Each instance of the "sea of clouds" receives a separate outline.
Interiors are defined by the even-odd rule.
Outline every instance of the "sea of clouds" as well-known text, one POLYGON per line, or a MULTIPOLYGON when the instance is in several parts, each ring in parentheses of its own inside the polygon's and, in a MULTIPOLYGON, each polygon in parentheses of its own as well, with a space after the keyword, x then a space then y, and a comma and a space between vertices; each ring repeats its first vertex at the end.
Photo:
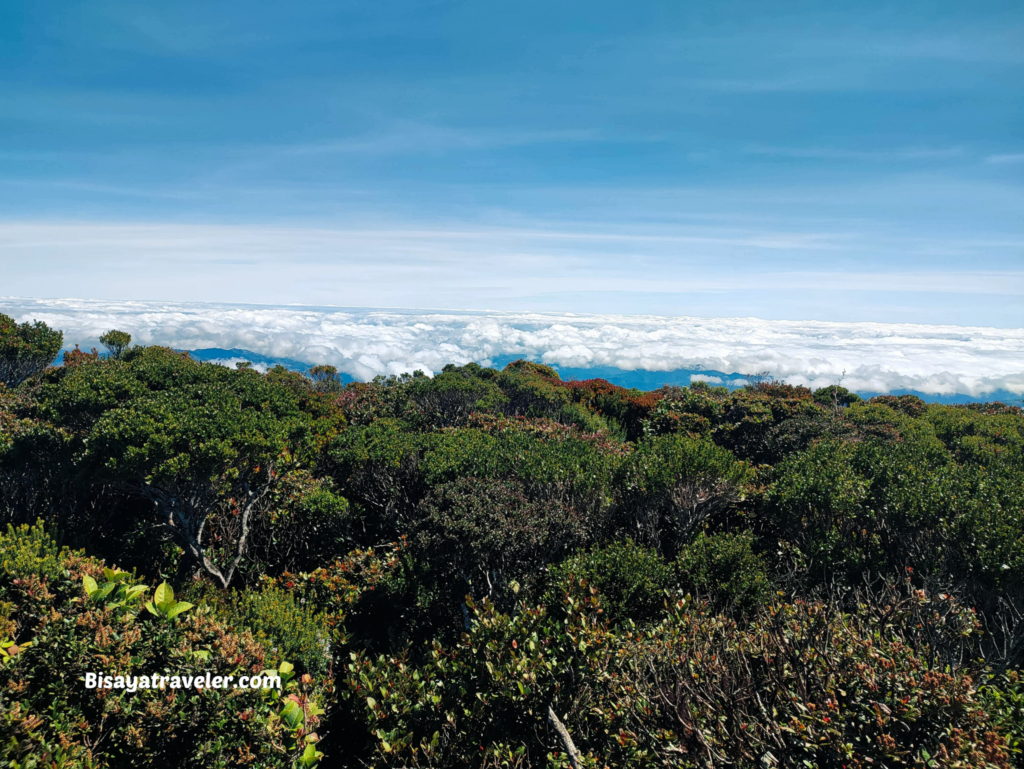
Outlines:
POLYGON ((1024 395, 1024 329, 899 324, 761 320, 754 318, 707 318, 479 311, 451 311, 157 303, 119 301, 0 299, 0 311, 23 321, 41 320, 64 331, 66 345, 98 346, 98 335, 113 327, 130 332, 137 343, 167 345, 179 349, 238 348, 273 357, 330 364, 360 380, 419 369, 434 373, 448 363, 480 362, 485 365, 513 355, 571 368, 612 367, 625 370, 668 371, 692 369, 745 374, 766 371, 791 383, 817 388, 838 382, 857 392, 884 392, 907 389, 940 395, 982 396, 1001 390, 1024 395))

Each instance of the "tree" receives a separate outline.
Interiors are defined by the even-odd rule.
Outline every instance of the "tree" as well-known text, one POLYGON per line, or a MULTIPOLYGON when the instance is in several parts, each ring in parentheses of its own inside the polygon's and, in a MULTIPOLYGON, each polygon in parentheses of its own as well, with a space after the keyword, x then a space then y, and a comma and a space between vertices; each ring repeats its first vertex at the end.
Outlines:
POLYGON ((275 488, 288 455, 288 431, 285 422, 257 409, 245 408, 235 393, 211 386, 155 394, 104 414, 93 429, 87 452, 102 461, 108 471, 123 485, 153 502, 164 523, 184 549, 187 561, 193 561, 225 588, 230 584, 246 552, 255 517, 267 510, 270 492, 275 488))
POLYGON ((181 568, 199 566, 222 587, 230 585, 247 553, 254 527, 271 506, 271 495, 308 433, 308 420, 300 413, 293 392, 249 371, 236 371, 194 361, 158 347, 130 354, 124 367, 103 365, 77 371, 61 382, 62 389, 89 402, 89 390, 120 391, 119 401, 103 403, 97 418, 87 427, 83 455, 86 469, 102 480, 152 502, 162 522, 186 552, 181 568))
POLYGON ((309 375, 313 382, 314 390, 321 393, 333 393, 340 392, 342 388, 341 380, 336 367, 328 365, 318 365, 312 367, 309 371, 309 375))
POLYGON ((120 359, 124 351, 129 345, 132 339, 131 335, 125 332, 114 329, 107 332, 100 336, 99 340, 107 349, 111 357, 116 359, 120 359))
POLYGON ((51 365, 63 343, 63 332, 49 328, 44 322, 40 322, 16 324, 15 319, 0 313, 0 382, 8 387, 15 386, 51 365))
POLYGON ((815 390, 813 396, 814 401, 819 404, 826 407, 831 407, 835 413, 839 413, 841 409, 858 402, 862 400, 858 395, 837 384, 815 390))

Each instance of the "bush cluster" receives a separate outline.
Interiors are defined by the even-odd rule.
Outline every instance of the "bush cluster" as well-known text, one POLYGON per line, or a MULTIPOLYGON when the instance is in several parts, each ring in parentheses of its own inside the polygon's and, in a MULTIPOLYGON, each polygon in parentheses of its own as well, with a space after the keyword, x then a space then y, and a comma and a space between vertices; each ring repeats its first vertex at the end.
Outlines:
POLYGON ((1024 414, 1004 404, 930 405, 910 395, 861 399, 837 385, 815 391, 756 376, 734 391, 701 383, 643 393, 598 380, 566 382, 550 367, 518 360, 500 371, 470 364, 346 385, 330 365, 300 372, 219 367, 166 348, 134 346, 125 331, 103 334, 104 353, 69 350, 62 366, 50 366, 63 340, 61 332, 0 317, 0 525, 9 526, 0 536, 0 766, 603 767, 1003 767, 1024 765, 1024 497, 1024 414), (140 676, 185 671, 248 674, 281 670, 284 692, 88 690, 79 681, 88 671, 140 676))

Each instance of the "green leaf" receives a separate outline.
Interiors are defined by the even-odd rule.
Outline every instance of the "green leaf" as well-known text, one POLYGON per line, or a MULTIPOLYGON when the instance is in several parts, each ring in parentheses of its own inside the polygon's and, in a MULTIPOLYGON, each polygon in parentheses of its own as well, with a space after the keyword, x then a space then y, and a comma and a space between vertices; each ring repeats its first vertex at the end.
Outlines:
POLYGON ((156 606, 165 611, 174 606, 175 602, 173 589, 164 581, 156 590, 154 597, 154 602, 156 606))
POLYGON ((93 600, 101 600, 107 597, 117 587, 116 583, 108 582, 96 589, 90 596, 93 600))
POLYGON ((281 712, 281 717, 290 729, 295 729, 303 722, 303 714, 301 709, 293 700, 289 700, 281 712))
POLYGON ((97 584, 95 580, 91 577, 87 575, 83 575, 83 585, 85 590, 90 597, 96 592, 97 588, 97 584))
POLYGON ((286 674, 290 673, 294 670, 294 666, 290 663, 286 661, 282 661, 279 666, 279 672, 282 674, 286 674))
POLYGON ((161 616, 161 614, 154 606, 153 602, 146 602, 144 605, 147 611, 149 611, 152 615, 157 616, 161 616))
POLYGON ((323 754, 318 752, 313 744, 308 744, 300 760, 303 766, 312 767, 316 765, 323 754))
POLYGON ((194 607, 194 605, 188 602, 176 602, 167 612, 166 617, 169 619, 174 617, 194 607))

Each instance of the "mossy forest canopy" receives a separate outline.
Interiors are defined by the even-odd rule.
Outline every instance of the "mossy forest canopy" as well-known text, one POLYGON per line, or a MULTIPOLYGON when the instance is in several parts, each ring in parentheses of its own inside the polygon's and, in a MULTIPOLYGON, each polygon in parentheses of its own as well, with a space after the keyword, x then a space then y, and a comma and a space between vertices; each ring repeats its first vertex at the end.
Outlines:
POLYGON ((108 354, 73 350, 58 367, 47 367, 63 341, 59 331, 0 320, 0 765, 15 767, 946 767, 1023 766, 1024 728, 1024 414, 1006 405, 928 406, 913 396, 861 399, 837 386, 813 392, 763 377, 735 392, 702 384, 640 393, 599 380, 564 382, 548 367, 520 360, 499 371, 473 364, 343 386, 329 365, 310 372, 230 370, 163 347, 136 347, 122 331, 103 335, 108 354), (282 674, 282 690, 88 688, 82 682, 89 671, 111 676, 254 675, 269 669, 282 674))

